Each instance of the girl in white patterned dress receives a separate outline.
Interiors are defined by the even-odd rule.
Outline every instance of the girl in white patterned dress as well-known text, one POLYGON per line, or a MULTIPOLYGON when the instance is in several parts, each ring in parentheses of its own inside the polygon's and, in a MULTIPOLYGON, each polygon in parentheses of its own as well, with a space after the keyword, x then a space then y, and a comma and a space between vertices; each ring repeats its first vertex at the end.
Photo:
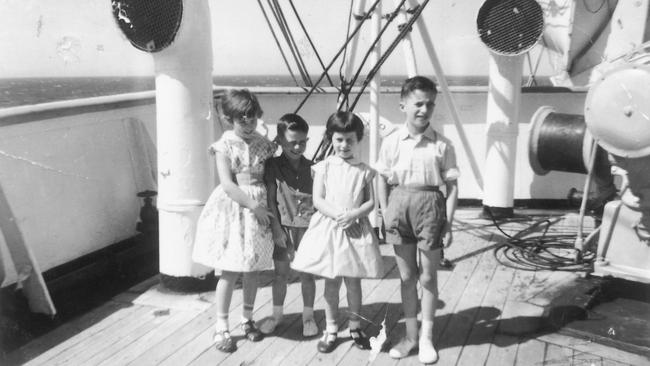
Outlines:
POLYGON ((263 112, 255 95, 245 89, 228 91, 222 104, 224 119, 233 125, 233 130, 226 131, 218 141, 210 146, 209 151, 215 155, 220 184, 209 197, 198 221, 193 257, 196 262, 213 267, 221 272, 216 291, 217 314, 214 339, 216 348, 224 352, 235 352, 236 346, 229 333, 228 316, 233 287, 240 274, 243 273, 243 299, 242 328, 247 338, 252 341, 258 341, 264 338, 251 318, 257 289, 257 271, 272 269, 272 255, 274 246, 270 229, 272 215, 267 207, 267 194, 263 179, 264 162, 273 155, 278 147, 256 131, 257 120, 263 112))
POLYGON ((329 117, 326 127, 326 135, 332 144, 334 155, 314 165, 313 202, 317 210, 312 217, 291 265, 293 269, 325 277, 325 299, 326 331, 317 345, 318 352, 329 353, 336 348, 338 328, 337 321, 339 302, 339 289, 344 279, 347 292, 350 334, 356 346, 362 349, 369 349, 369 340, 361 329, 360 316, 362 303, 361 278, 377 278, 383 274, 382 258, 378 246, 378 240, 367 216, 374 207, 373 179, 376 173, 372 168, 355 158, 356 149, 364 131, 363 123, 359 117, 350 112, 338 112, 329 117))

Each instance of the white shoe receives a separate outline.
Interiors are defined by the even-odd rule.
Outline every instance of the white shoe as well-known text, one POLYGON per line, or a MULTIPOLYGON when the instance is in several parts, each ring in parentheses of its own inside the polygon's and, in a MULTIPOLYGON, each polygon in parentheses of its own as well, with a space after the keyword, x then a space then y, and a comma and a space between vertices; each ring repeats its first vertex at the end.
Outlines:
POLYGON ((280 322, 281 321, 272 316, 270 316, 263 319, 258 322, 258 327, 261 332, 266 335, 271 334, 273 333, 280 322))
POLYGON ((306 337, 311 337, 315 336, 320 333, 319 332, 318 326, 313 318, 306 318, 308 319, 303 319, 303 336, 306 337))
POLYGON ((389 354, 390 358, 399 359, 407 357, 413 349, 417 348, 417 343, 415 340, 407 338, 403 338, 400 342, 390 349, 389 354))
POLYGON ((436 350, 433 345, 433 341, 431 339, 424 337, 420 337, 419 344, 419 348, 418 357, 420 362, 424 364, 430 364, 434 363, 438 361, 438 354, 436 350))

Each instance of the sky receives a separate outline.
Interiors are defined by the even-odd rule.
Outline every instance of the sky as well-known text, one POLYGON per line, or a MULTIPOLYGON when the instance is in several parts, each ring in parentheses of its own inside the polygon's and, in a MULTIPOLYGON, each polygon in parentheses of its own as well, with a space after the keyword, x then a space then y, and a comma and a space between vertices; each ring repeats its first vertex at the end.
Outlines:
MULTIPOLYGON (((0 78, 23 77, 119 76, 149 76, 154 74, 153 55, 135 49, 121 33, 113 18, 110 0, 0 0, 0 78)), ((209 0, 211 18, 213 53, 213 75, 287 74, 286 68, 256 0, 209 0)), ((478 38, 475 17, 484 0, 431 0, 423 13, 445 73, 449 75, 487 75, 488 51, 478 38)), ((292 0, 321 56, 327 63, 344 43, 350 0, 292 0)), ((286 0, 280 0, 309 71, 317 75, 321 69, 286 0)), ((433 74, 433 68, 418 33, 412 32, 418 70, 421 74, 433 74)), ((400 46, 381 70, 383 75, 405 75, 406 69, 400 46)), ((364 54, 372 38, 368 25, 360 35, 358 59, 364 54)), ((395 22, 385 34, 384 49, 396 34, 395 22)), ((397 1, 382 0, 384 14, 391 12, 397 1)), ((548 74, 550 67, 543 57, 540 63, 539 75, 548 74)), ((531 54, 535 64, 540 53, 534 49, 531 54)))

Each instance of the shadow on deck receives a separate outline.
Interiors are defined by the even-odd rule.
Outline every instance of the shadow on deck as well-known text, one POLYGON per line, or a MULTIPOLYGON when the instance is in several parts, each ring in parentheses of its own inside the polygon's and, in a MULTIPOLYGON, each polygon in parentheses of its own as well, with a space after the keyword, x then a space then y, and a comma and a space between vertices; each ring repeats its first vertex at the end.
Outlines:
MULTIPOLYGON (((257 343, 246 341, 237 322, 241 315, 242 298, 241 289, 234 292, 230 312, 232 334, 238 344, 238 352, 226 355, 214 349, 211 338, 215 314, 213 292, 182 295, 160 291, 155 277, 145 281, 114 297, 102 305, 62 325, 9 354, 4 364, 49 365, 61 364, 82 365, 249 365, 262 363, 266 366, 287 364, 300 365, 326 364, 331 365, 404 365, 419 364, 415 354, 399 361, 391 359, 385 351, 390 344, 398 341, 404 332, 399 291, 399 278, 390 246, 381 245, 387 269, 382 279, 362 281, 366 332, 370 335, 378 335, 382 323, 386 324, 387 341, 380 353, 357 349, 347 334, 345 296, 341 296, 342 302, 339 322, 341 329, 338 347, 331 354, 319 354, 316 349, 317 338, 307 339, 302 338, 300 285, 295 276, 288 289, 285 304, 285 318, 274 334, 257 343)), ((625 349, 614 344, 596 343, 594 337, 566 332, 566 325, 577 320, 586 321, 585 310, 566 298, 585 289, 584 273, 540 270, 527 271, 502 265, 494 256, 494 249, 504 241, 504 236, 487 221, 479 218, 478 209, 460 209, 456 218, 454 243, 444 254, 454 265, 451 270, 441 270, 438 274, 440 301, 435 320, 435 342, 440 354, 439 365, 648 365, 650 360, 644 348, 625 349)), ((259 320, 271 313, 271 271, 261 276, 254 317, 259 320)), ((541 216, 523 216, 501 224, 506 233, 514 235, 539 220, 541 216)), ((555 233, 570 233, 576 218, 570 215, 556 215, 552 226, 555 233)), ((315 316, 320 328, 324 328, 323 281, 318 280, 315 316)), ((646 335, 642 329, 634 329, 640 338, 646 335)))

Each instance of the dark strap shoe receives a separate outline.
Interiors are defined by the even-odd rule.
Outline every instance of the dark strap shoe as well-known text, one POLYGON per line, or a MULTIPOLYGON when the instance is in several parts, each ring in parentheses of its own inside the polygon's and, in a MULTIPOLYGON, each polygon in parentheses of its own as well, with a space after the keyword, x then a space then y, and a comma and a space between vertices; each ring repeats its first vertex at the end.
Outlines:
POLYGON ((248 320, 241 325, 244 332, 247 339, 253 342, 257 342, 262 340, 264 337, 263 333, 255 326, 255 322, 252 320, 248 320))

